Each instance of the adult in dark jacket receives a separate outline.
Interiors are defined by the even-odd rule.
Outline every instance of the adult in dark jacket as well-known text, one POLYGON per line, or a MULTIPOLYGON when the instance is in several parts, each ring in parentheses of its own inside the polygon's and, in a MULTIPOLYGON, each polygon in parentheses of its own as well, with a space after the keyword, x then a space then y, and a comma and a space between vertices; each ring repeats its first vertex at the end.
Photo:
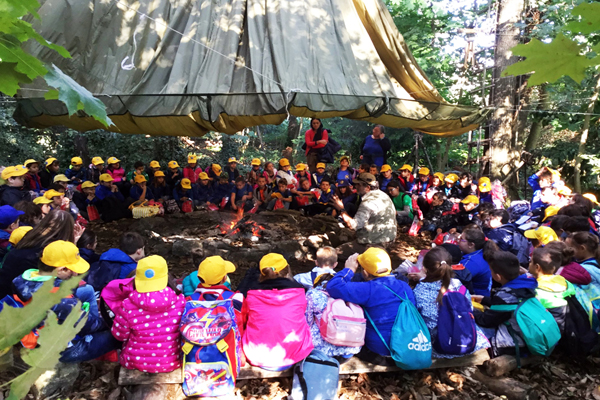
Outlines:
POLYGON ((367 136, 363 141, 360 147, 361 149, 361 155, 360 157, 363 163, 375 164, 380 168, 385 164, 387 164, 387 157, 391 147, 391 142, 385 137, 383 125, 378 125, 374 127, 372 135, 367 136))

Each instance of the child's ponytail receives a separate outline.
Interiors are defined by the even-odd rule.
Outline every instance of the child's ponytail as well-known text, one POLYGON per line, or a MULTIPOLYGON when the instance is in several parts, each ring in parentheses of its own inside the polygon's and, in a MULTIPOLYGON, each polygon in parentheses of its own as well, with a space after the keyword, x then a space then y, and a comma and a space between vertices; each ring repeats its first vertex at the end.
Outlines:
POLYGON ((454 276, 454 272, 451 265, 452 263, 452 258, 449 252, 442 247, 435 247, 426 254, 423 260, 423 265, 426 270, 427 275, 425 280, 429 282, 441 281, 441 287, 436 301, 441 304, 442 298, 449 288, 451 280, 454 276))

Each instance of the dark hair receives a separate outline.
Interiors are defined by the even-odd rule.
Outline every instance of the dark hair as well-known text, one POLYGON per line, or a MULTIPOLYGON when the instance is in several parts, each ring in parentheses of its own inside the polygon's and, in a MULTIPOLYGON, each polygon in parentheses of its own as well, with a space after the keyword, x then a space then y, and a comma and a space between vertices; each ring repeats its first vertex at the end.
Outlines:
POLYGON ((500 209, 502 210, 495 210, 489 213, 489 216, 495 218, 500 218, 500 220, 502 224, 506 224, 508 223, 510 218, 509 214, 506 210, 500 209))
POLYGON ((56 182, 49 185, 48 190, 65 191, 65 188, 60 183, 56 182))
POLYGON ((581 194, 578 193, 573 196, 572 200, 573 204, 574 204, 578 205, 587 210, 587 215, 591 214, 594 208, 594 204, 592 201, 585 197, 581 194))
POLYGON ((326 178, 321 180, 321 184, 325 182, 329 184, 330 185, 332 185, 332 181, 329 179, 326 178))
POLYGON ((137 169, 141 167, 144 167, 145 164, 141 161, 136 161, 134 164, 134 169, 137 169))
POLYGON ((582 205, 578 204, 570 204, 563 207, 559 210, 558 209, 557 215, 565 215, 571 217, 578 217, 582 216, 587 217, 589 214, 585 208, 582 205))
POLYGON ((400 188, 401 186, 400 182, 398 180, 394 179, 393 179, 388 183, 387 188, 400 188))
POLYGON ((361 163, 360 168, 361 169, 365 171, 369 171, 370 167, 370 164, 366 163, 361 163))
POLYGON ((379 124, 379 125, 374 126, 377 128, 379 128, 380 132, 383 134, 384 134, 385 128, 384 126, 379 124))
POLYGON ((543 179, 552 179, 552 172, 548 171, 549 170, 545 170, 541 172, 538 179, 540 180, 543 179))
POLYGON ((468 242, 474 243, 476 251, 483 248, 486 242, 486 238, 485 235, 481 229, 477 227, 471 227, 464 229, 462 233, 462 237, 468 242))
POLYGON ((369 169, 372 168, 377 168, 378 172, 379 170, 379 168, 377 164, 371 164, 369 168, 369 169))
POLYGON ((553 217, 552 218, 550 222, 550 226, 557 234, 557 236, 560 231, 563 231, 563 227, 566 222, 571 218, 565 215, 557 215, 553 217))
POLYGON ((299 184, 301 184, 305 181, 308 181, 308 178, 304 177, 301 177, 298 181, 299 184))
MULTIPOLYGON (((444 192, 439 191, 435 193, 434 194, 432 197, 433 200, 445 200, 446 196, 445 196, 444 192)), ((389 187, 389 184, 388 185, 389 187)))
POLYGON ((427 272, 427 281, 441 281, 441 287, 437 297, 437 302, 441 304, 443 296, 448 289, 452 278, 454 277, 454 272, 452 268, 452 257, 448 251, 441 247, 435 247, 427 252, 423 260, 423 265, 427 272))
POLYGON ((517 278, 520 274, 520 265, 517 256, 510 252, 506 251, 498 250, 490 254, 486 260, 490 266, 493 272, 499 275, 505 279, 509 281, 517 278))
POLYGON ((561 266, 561 262, 563 261, 563 257, 561 252, 557 250, 553 250, 546 247, 539 247, 533 250, 532 259, 534 263, 539 265, 542 270, 545 274, 554 274, 557 269, 561 266))
POLYGON ((485 244, 483 250, 483 257, 486 262, 490 263, 493 258, 495 253, 499 251, 500 251, 500 249, 497 244, 493 241, 492 240, 488 240, 485 244))
POLYGON ((166 177, 160 176, 161 177, 153 176, 152 185, 154 187, 166 187, 166 179, 163 179, 166 177), (162 184, 158 182, 158 178, 163 178, 162 184))
MULTIPOLYGON (((258 175, 257 180, 258 182, 258 179, 262 179, 261 178, 266 180, 266 178, 263 174, 259 174, 261 175, 258 175)), ((302 178, 305 179, 307 178, 302 178)))
POLYGON ((449 243, 443 243, 442 245, 438 246, 443 248, 451 255, 452 259, 452 264, 457 265, 455 264, 459 264, 462 258, 462 253, 458 245, 449 243))
POLYGON ((570 239, 578 245, 584 246, 589 252, 594 253, 596 258, 598 258, 599 240, 597 236, 589 232, 576 232, 570 236, 570 239))
POLYGON ((477 207, 478 217, 481 221, 485 221, 490 218, 489 217, 491 213, 491 212, 495 211, 495 207, 492 203, 486 202, 484 203, 480 203, 477 207))
POLYGON ((76 244, 78 248, 85 248, 90 245, 92 245, 96 242, 97 236, 92 230, 88 229, 85 229, 83 233, 79 239, 76 244))
POLYGON ((241 176, 238 176, 235 180, 235 182, 236 184, 241 182, 244 183, 246 182, 245 178, 241 176))
POLYGON ((561 253, 562 259, 560 263, 561 267, 562 266, 566 265, 571 262, 573 258, 575 253, 573 248, 568 246, 565 242, 559 241, 550 241, 544 248, 561 253))
POLYGON ((463 180, 461 179, 466 178, 470 181, 473 179, 473 175, 471 173, 467 172, 462 172, 459 177, 459 180, 463 180))
POLYGON ((19 217, 20 224, 23 225, 32 226, 32 227, 36 224, 36 220, 41 218, 43 214, 40 206, 28 201, 18 201, 14 206, 14 208, 25 213, 19 217))
POLYGON ((127 255, 131 255, 137 252, 137 251, 145 246, 145 241, 143 237, 139 234, 134 232, 125 232, 120 239, 119 248, 121 250, 127 255))
POLYGON ((583 216, 579 216, 577 217, 573 217, 568 219, 564 222, 562 227, 563 231, 571 233, 578 232, 587 232, 590 230, 590 226, 589 219, 583 216))
POLYGON ((263 282, 269 280, 275 279, 281 277, 287 278, 289 279, 293 279, 289 265, 285 267, 285 268, 278 272, 273 271, 271 268, 267 268, 260 272, 259 282, 263 282))
POLYGON ((60 240, 74 242, 74 221, 69 212, 58 210, 51 210, 42 220, 39 224, 26 234, 16 247, 17 249, 40 248, 44 248, 50 243, 60 240))
POLYGON ((221 174, 219 177, 219 181, 223 181, 224 180, 228 182, 229 180, 228 175, 226 174, 221 174))
POLYGON ((288 184, 287 180, 284 178, 280 178, 280 180, 276 183, 279 185, 283 184, 287 186, 288 184))
POLYGON ((40 272, 47 273, 54 273, 54 272, 56 268, 54 267, 52 267, 44 263, 40 260, 38 260, 37 267, 37 268, 40 272))

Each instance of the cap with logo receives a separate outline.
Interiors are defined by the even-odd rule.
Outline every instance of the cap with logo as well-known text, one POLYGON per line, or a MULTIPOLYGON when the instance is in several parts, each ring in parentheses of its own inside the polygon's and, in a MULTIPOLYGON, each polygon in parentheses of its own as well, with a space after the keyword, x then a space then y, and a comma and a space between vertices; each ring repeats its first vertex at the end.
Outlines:
POLYGON ((198 175, 198 179, 201 180, 208 180, 209 178, 208 174, 204 172, 202 172, 198 175))
POLYGON ((109 159, 108 157, 107 163, 110 164, 115 164, 120 162, 121 160, 117 159, 119 158, 114 157, 110 157, 109 159))
POLYGON ((262 257, 259 264, 260 270, 262 275, 266 269, 271 269, 275 272, 279 272, 287 267, 289 263, 285 259, 281 254, 274 253, 270 253, 262 257))
POLYGON ((451 173, 447 175, 446 175, 444 179, 445 182, 452 183, 452 184, 456 183, 459 179, 458 175, 454 174, 455 173, 451 173))
POLYGON ((92 158, 92 164, 96 166, 99 165, 104 164, 104 160, 100 157, 96 157, 92 158))
POLYGON ((423 167, 418 170, 418 175, 424 175, 426 176, 430 174, 430 172, 429 168, 425 167, 423 167))
POLYGON ((17 210, 13 207, 9 205, 5 205, 0 207, 0 226, 7 227, 16 222, 19 217, 25 213, 23 211, 17 210))
POLYGON ((197 163, 197 156, 193 154, 189 154, 191 155, 188 155, 188 162, 189 164, 193 164, 197 163))
POLYGON ((149 166, 152 168, 159 168, 161 167, 159 162, 155 160, 154 160, 150 162, 149 166))
POLYGON ((231 157, 228 159, 228 163, 238 163, 238 161, 235 157, 231 157))
POLYGON ((45 247, 41 258, 41 262, 50 267, 59 268, 63 267, 79 274, 87 272, 89 269, 89 263, 80 256, 79 249, 71 242, 61 240, 50 243, 45 247))
POLYGON ((168 279, 168 268, 166 260, 162 257, 157 255, 151 255, 140 260, 137 265, 135 279, 135 287, 137 292, 142 293, 154 292, 162 290, 167 287, 168 279))
POLYGON ((185 178, 181 180, 181 187, 185 189, 191 189, 191 181, 189 179, 185 178))
POLYGON ((366 250, 365 252, 358 256, 357 261, 365 271, 374 276, 385 276, 389 275, 392 269, 391 260, 387 252, 382 249, 373 247, 366 250))
POLYGON ((57 161, 59 161, 56 158, 52 157, 49 158, 45 160, 45 165, 48 166, 57 161))
POLYGON ((326 168, 326 164, 324 163, 317 163, 316 167, 317 169, 321 168, 325 169, 326 168))
POLYGON ((212 256, 207 258, 199 264, 198 271, 198 277, 203 281, 202 286, 207 287, 221 283, 227 274, 235 271, 236 269, 234 264, 225 260, 220 256, 212 256))
POLYGON ((305 171, 306 169, 306 165, 302 163, 300 163, 296 165, 296 171, 305 171))
POLYGON ((222 171, 222 167, 218 164, 212 164, 211 168, 216 175, 218 176, 220 175, 222 171))
POLYGON ((31 164, 39 164, 39 162, 33 159, 28 159, 22 164, 27 167, 31 164))
POLYGON ((557 241, 558 237, 553 229, 545 226, 541 226, 536 229, 533 229, 525 231, 524 234, 525 237, 531 239, 535 239, 539 241, 542 245, 546 245, 552 241, 557 241))
POLYGON ((337 187, 348 187, 350 186, 349 181, 341 179, 343 180, 337 180, 337 187))
POLYGON ((81 157, 73 157, 71 160, 71 164, 75 166, 82 165, 83 163, 83 161, 81 157))
POLYGON ((157 177, 165 177, 165 175, 163 171, 156 171, 153 176, 156 178, 157 177))
POLYGON ((147 182, 147 181, 146 177, 142 174, 138 174, 140 175, 136 175, 134 179, 135 183, 140 183, 147 182))
POLYGON ((179 168, 179 165, 177 161, 171 161, 168 163, 168 167, 172 169, 175 168, 179 168))
POLYGON ((99 181, 102 182, 110 182, 114 181, 113 177, 109 174, 101 174, 99 178, 99 181))
POLYGON ((64 196, 64 193, 62 193, 53 189, 49 189, 51 190, 47 190, 44 194, 44 198, 45 197, 48 199, 52 199, 55 197, 60 197, 64 196))
POLYGON ((287 158, 283 158, 279 160, 279 165, 283 167, 286 166, 290 166, 289 160, 287 158))
POLYGON ((84 189, 90 188, 94 188, 98 186, 98 184, 96 184, 90 181, 86 181, 82 183, 81 188, 84 189))
POLYGON ((251 165, 254 166, 260 166, 261 164, 261 163, 260 159, 256 158, 254 158, 253 160, 252 158, 251 165))
POLYGON ((466 204, 471 204, 469 203, 475 204, 479 204, 479 199, 477 196, 473 195, 467 195, 462 201, 461 199, 461 203, 466 204))
POLYGON ((60 182, 67 182, 71 181, 69 179, 66 175, 62 174, 58 174, 53 178, 53 182, 55 183, 60 182))
POLYGON ((340 162, 344 160, 347 160, 345 161, 350 162, 350 160, 349 156, 345 155, 344 155, 340 158, 340 162))
POLYGON ((28 173, 28 168, 23 165, 17 165, 15 166, 10 166, 5 168, 2 172, 1 176, 3 180, 7 180, 10 178, 19 177, 23 176, 28 173))
POLYGON ((478 181, 478 187, 480 192, 487 192, 491 191, 491 185, 490 178, 488 177, 481 177, 478 181))
POLYGON ((391 171, 392 169, 390 165, 386 164, 384 164, 381 168, 380 172, 382 172, 391 171))
POLYGON ((403 166, 399 168, 399 171, 407 170, 412 173, 413 167, 407 164, 404 164, 403 166))

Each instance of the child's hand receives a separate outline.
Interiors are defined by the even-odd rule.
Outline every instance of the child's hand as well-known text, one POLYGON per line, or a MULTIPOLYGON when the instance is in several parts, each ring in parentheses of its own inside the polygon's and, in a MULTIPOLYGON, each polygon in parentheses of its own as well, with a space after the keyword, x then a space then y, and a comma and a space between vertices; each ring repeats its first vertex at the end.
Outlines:
POLYGON ((455 234, 457 232, 456 228, 451 228, 449 231, 450 234, 455 234))
POLYGON ((357 259, 359 255, 358 253, 354 253, 348 258, 345 264, 345 268, 347 268, 353 271, 355 273, 359 265, 357 259))
POLYGON ((237 204, 232 204, 232 208, 233 210, 237 210, 238 209, 236 205, 237 204))
POLYGON ((484 296, 480 295, 471 295, 471 299, 476 302, 478 303, 482 303, 481 302, 484 296))

